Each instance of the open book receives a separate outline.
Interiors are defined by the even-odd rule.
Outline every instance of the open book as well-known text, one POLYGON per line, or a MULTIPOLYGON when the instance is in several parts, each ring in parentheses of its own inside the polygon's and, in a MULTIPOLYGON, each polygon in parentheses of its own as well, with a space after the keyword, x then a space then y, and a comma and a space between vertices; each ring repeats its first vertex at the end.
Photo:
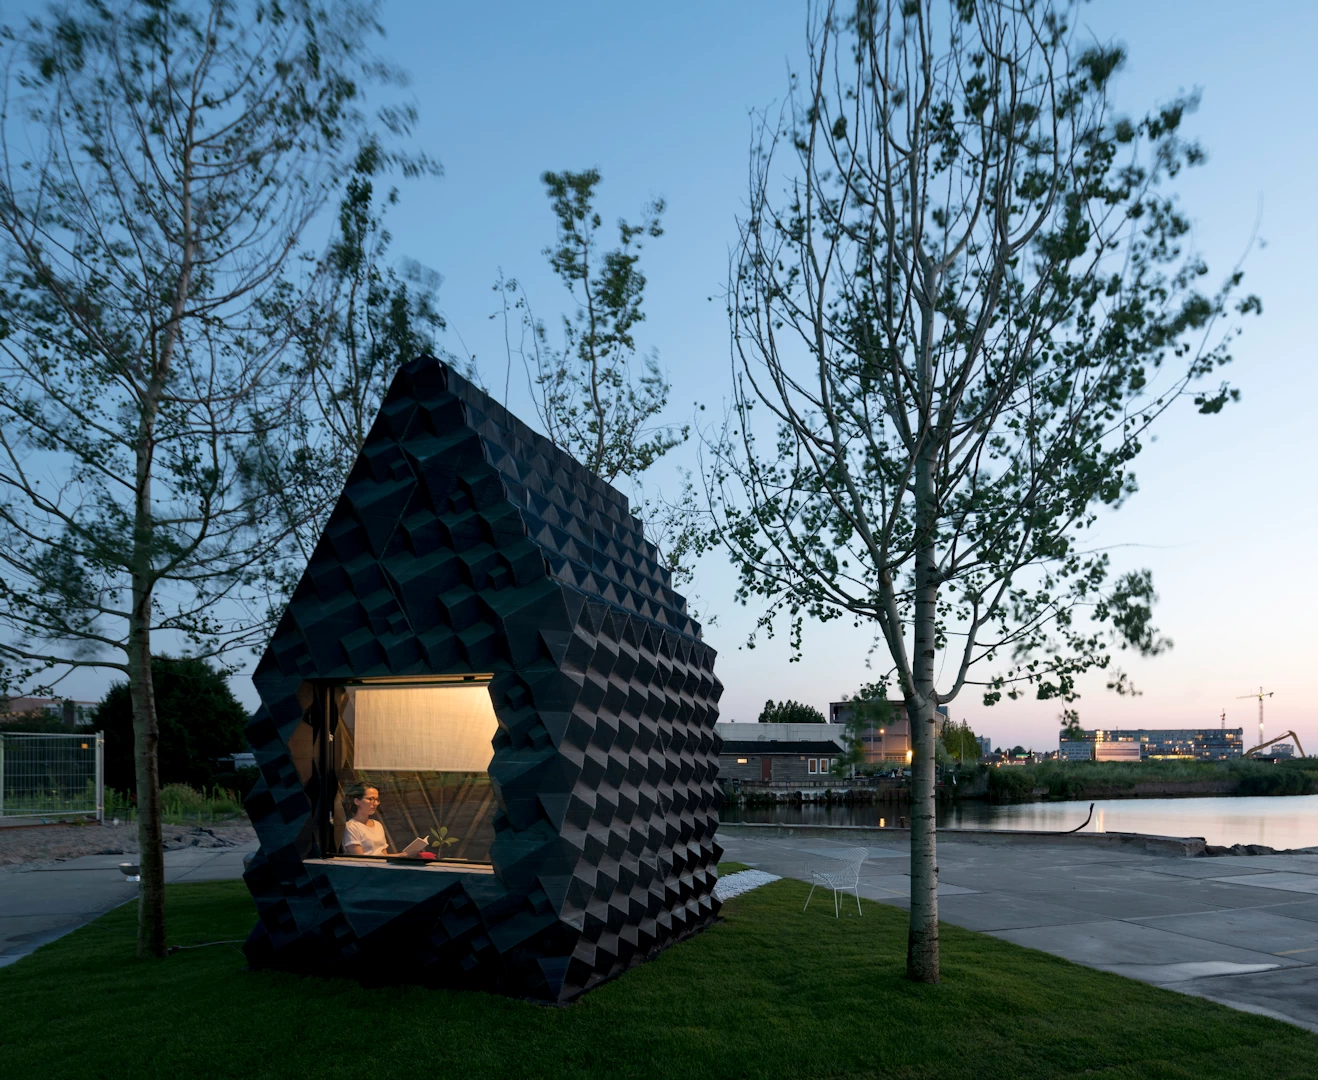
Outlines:
POLYGON ((429 846, 428 840, 418 837, 406 846, 399 854, 406 856, 414 856, 429 846))

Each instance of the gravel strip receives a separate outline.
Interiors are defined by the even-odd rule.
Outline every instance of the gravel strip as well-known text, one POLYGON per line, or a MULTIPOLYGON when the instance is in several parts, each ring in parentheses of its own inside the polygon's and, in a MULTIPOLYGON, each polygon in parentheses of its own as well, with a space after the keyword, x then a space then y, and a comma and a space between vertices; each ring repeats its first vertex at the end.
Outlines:
POLYGON ((719 878, 713 890, 714 897, 721 902, 771 882, 781 880, 780 876, 752 869, 738 872, 719 878))
MULTIPOLYGON (((93 854, 136 854, 138 849, 136 824, 100 825, 92 823, 0 828, 0 871, 24 869, 93 854)), ((162 830, 165 850, 194 847, 222 849, 255 841, 255 834, 249 822, 243 819, 201 827, 165 825, 162 830)))

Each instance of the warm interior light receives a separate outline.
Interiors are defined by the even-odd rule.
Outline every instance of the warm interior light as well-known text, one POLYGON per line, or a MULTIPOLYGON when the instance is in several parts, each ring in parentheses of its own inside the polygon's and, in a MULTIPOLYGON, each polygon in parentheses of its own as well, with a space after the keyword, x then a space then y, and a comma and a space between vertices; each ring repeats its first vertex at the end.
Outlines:
POLYGON ((353 767, 360 772, 404 771, 486 772, 492 759, 492 740, 498 726, 487 685, 462 685, 439 687, 351 687, 343 718, 353 733, 353 767))
POLYGON ((906 763, 911 765, 913 757, 913 751, 909 749, 906 752, 906 763))

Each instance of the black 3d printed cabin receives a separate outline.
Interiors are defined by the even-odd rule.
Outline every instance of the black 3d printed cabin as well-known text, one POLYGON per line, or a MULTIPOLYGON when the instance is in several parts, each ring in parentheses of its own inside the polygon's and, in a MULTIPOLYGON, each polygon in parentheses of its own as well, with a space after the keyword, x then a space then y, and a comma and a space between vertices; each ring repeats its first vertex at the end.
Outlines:
POLYGON ((244 949, 252 966, 473 988, 563 1002, 710 923, 715 918, 717 703, 714 657, 621 495, 436 359, 427 356, 400 370, 299 585, 253 678, 263 703, 247 730, 262 776, 245 803, 261 843, 244 874, 261 916, 244 949), (348 854, 344 833, 364 788, 376 788, 388 851, 421 848, 413 857, 348 854))

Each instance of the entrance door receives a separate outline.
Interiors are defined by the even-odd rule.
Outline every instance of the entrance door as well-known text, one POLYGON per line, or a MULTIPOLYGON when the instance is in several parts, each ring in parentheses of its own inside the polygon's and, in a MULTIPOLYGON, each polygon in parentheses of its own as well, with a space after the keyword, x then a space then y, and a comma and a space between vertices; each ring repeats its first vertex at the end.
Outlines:
POLYGON ((761 755, 761 780, 765 782, 771 781, 772 777, 772 758, 768 755, 761 755))

